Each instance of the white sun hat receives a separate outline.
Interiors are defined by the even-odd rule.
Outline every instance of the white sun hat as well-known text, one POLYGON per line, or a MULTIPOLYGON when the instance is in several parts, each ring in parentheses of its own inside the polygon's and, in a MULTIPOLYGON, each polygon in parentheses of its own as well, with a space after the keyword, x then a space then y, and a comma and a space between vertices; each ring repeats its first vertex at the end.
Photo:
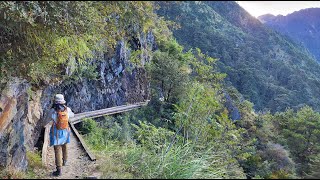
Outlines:
POLYGON ((64 96, 61 94, 56 94, 54 98, 55 103, 58 104, 64 104, 67 102, 64 100, 64 96))

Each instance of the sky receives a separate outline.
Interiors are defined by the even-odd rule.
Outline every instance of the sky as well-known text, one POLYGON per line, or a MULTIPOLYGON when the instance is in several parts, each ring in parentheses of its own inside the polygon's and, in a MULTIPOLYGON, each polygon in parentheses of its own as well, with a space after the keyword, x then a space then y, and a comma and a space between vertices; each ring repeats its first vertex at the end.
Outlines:
POLYGON ((236 1, 239 5, 252 15, 252 16, 257 17, 264 14, 268 14, 279 15, 279 14, 284 15, 284 16, 293 12, 296 11, 303 9, 315 7, 320 7, 320 1, 236 1))

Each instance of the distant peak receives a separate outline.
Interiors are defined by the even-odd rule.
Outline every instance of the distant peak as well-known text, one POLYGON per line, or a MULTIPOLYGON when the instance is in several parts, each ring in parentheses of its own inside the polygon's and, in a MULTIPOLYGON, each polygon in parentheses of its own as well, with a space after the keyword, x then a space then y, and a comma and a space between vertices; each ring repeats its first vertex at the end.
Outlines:
POLYGON ((268 13, 269 14, 265 14, 258 17, 258 18, 261 17, 275 17, 275 15, 268 13))
POLYGON ((269 14, 265 14, 257 17, 258 20, 263 23, 271 21, 275 18, 276 18, 276 16, 272 14, 268 13, 269 14))

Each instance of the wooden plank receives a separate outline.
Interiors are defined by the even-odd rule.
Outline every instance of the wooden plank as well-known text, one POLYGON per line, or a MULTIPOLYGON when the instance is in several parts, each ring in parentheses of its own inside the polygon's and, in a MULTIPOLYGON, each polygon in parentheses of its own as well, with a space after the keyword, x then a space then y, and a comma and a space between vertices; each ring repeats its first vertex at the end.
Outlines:
POLYGON ((115 110, 111 111, 111 112, 107 110, 105 112, 95 113, 91 113, 84 116, 78 117, 77 119, 73 119, 72 124, 75 124, 80 122, 85 118, 94 118, 103 116, 108 115, 119 113, 132 110, 140 107, 130 107, 130 108, 115 110))
MULTIPOLYGON (((111 109, 109 110, 116 109, 128 106, 129 105, 123 105, 121 106, 117 106, 109 108, 102 109, 98 110, 91 111, 80 113, 74 115, 79 116, 80 116, 88 114, 94 112, 98 112, 105 111, 107 109, 111 109)), ((71 119, 73 119, 72 117, 71 119)))
POLYGON ((128 108, 134 106, 142 106, 148 104, 149 100, 145 102, 142 102, 134 104, 125 105, 119 106, 108 108, 98 110, 86 112, 75 114, 75 117, 71 118, 71 120, 74 119, 78 119, 80 116, 85 115, 92 113, 98 113, 103 112, 107 110, 114 111, 112 110, 123 109, 128 108))
POLYGON ((148 104, 149 100, 145 102, 135 103, 137 104, 126 105, 109 108, 93 111, 86 112, 77 114, 74 115, 76 116, 70 119, 70 120, 72 124, 75 124, 81 122, 83 118, 93 118, 108 115, 119 113, 127 111, 134 109, 139 108, 148 104))
POLYGON ((77 138, 78 138, 82 146, 85 150, 88 155, 92 161, 95 161, 96 160, 95 156, 91 153, 89 149, 85 143, 85 142, 82 138, 81 136, 76 129, 72 123, 69 123, 71 127, 71 128, 75 134, 77 138))
POLYGON ((44 136, 44 141, 42 149, 42 164, 45 166, 47 166, 47 152, 48 148, 49 136, 51 125, 49 124, 45 127, 44 136))
POLYGON ((140 105, 138 104, 135 104, 131 105, 127 105, 114 107, 103 109, 92 111, 81 113, 75 114, 75 116, 71 118, 70 119, 71 123, 72 122, 76 120, 90 116, 92 114, 97 114, 110 112, 117 111, 121 109, 125 109, 133 107, 136 107, 140 105))
MULTIPOLYGON (((124 112, 129 111, 137 108, 130 108, 128 109, 122 110, 105 113, 96 115, 91 115, 88 117, 92 118, 101 117, 102 116, 115 114, 124 112)), ((82 121, 80 119, 77 121, 82 121)))

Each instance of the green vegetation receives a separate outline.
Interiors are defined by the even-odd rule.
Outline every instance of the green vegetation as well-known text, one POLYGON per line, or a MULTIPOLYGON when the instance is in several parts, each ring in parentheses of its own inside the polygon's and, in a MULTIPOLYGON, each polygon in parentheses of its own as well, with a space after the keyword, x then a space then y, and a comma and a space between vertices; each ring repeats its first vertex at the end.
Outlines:
POLYGON ((295 112, 291 109, 289 109, 284 112, 278 112, 273 115, 269 113, 257 115, 253 120, 244 119, 237 122, 237 125, 248 130, 248 138, 256 139, 256 148, 257 152, 255 156, 246 161, 250 164, 245 165, 253 176, 256 175, 267 178, 282 178, 313 177, 317 177, 316 174, 318 170, 314 169, 318 162, 319 150, 319 128, 320 117, 318 112, 313 111, 311 107, 306 106, 295 112), (263 165, 264 162, 269 162, 269 166, 263 165), (269 171, 269 174, 264 173, 269 171), (262 167, 260 169, 256 167, 262 167))
MULTIPOLYGON (((126 114, 122 116, 109 117, 99 123, 89 120, 83 123, 81 128, 86 140, 90 146, 101 159, 106 159, 100 166, 99 170, 103 172, 103 177, 117 178, 255 178, 280 179, 314 177, 318 177, 319 153, 319 130, 320 115, 310 107, 305 106, 295 111, 291 109, 273 114, 269 112, 263 113, 255 113, 253 108, 254 104, 248 101, 244 101, 234 98, 241 114, 241 119, 237 121, 231 121, 228 116, 228 112, 223 103, 224 97, 222 91, 224 74, 217 72, 217 60, 202 53, 199 49, 183 52, 183 48, 173 39, 159 46, 159 50, 154 53, 154 60, 148 68, 151 76, 152 98, 149 106, 126 114), (165 92, 163 101, 159 100, 159 92, 165 92), (161 77, 162 69, 168 71, 161 77), (185 78, 180 78, 182 73, 185 78), (182 92, 175 95, 177 91, 182 92)), ((236 90, 231 97, 237 96, 236 90)))
MULTIPOLYGON (((159 50, 155 52, 149 69, 151 76, 153 97, 151 105, 141 110, 132 112, 126 116, 120 116, 101 121, 99 128, 93 120, 86 120, 82 125, 81 132, 85 134, 85 139, 96 152, 98 156, 109 159, 116 164, 117 174, 112 173, 101 164, 101 169, 104 173, 104 177, 110 177, 169 178, 244 178, 245 174, 236 158, 244 158, 249 155, 240 151, 245 146, 240 143, 244 129, 236 127, 229 119, 226 111, 220 101, 222 97, 220 83, 225 75, 216 72, 215 64, 216 60, 205 55, 198 49, 184 53, 182 48, 176 41, 172 40, 158 46, 159 50), (157 89, 164 92, 164 102, 158 101, 157 89), (168 71, 166 75, 162 76, 156 73, 164 70, 168 71), (178 89, 181 93, 176 97, 174 93, 178 94, 178 89), (157 111, 161 108, 165 111, 157 111)), ((110 167, 107 162, 105 166, 110 167)))
POLYGON ((307 52, 298 45, 294 44, 292 40, 280 35, 265 27, 256 19, 251 16, 236 3, 229 1, 225 2, 217 1, 199 2, 188 1, 184 2, 158 2, 161 7, 156 13, 163 16, 167 19, 177 22, 181 27, 173 31, 175 39, 186 48, 193 48, 197 47, 207 54, 211 56, 219 59, 218 64, 220 71, 227 74, 226 81, 233 86, 248 100, 254 103, 254 110, 275 112, 284 111, 288 106, 296 110, 300 108, 304 105, 308 105, 319 111, 320 103, 319 97, 320 87, 320 66, 307 52))
POLYGON ((28 151, 26 155, 27 155, 28 164, 28 168, 26 174, 26 178, 31 179, 36 179, 43 178, 44 175, 46 171, 44 166, 42 164, 42 160, 41 155, 39 151, 33 151, 35 152, 29 151, 28 151))
POLYGON ((154 30, 154 34, 160 38, 167 33, 165 28, 157 28, 166 22, 159 18, 153 13, 154 5, 150 2, 138 2, 124 1, 120 2, 100 1, 81 1, 77 2, 69 1, 4 1, 0 3, 1 42, 0 65, 0 77, 18 76, 39 84, 55 82, 67 78, 73 73, 76 78, 84 74, 88 69, 92 69, 90 63, 94 57, 94 51, 98 51, 109 52, 113 50, 117 42, 122 39, 129 41, 131 37, 137 37, 142 33, 146 33, 150 30, 154 30))

